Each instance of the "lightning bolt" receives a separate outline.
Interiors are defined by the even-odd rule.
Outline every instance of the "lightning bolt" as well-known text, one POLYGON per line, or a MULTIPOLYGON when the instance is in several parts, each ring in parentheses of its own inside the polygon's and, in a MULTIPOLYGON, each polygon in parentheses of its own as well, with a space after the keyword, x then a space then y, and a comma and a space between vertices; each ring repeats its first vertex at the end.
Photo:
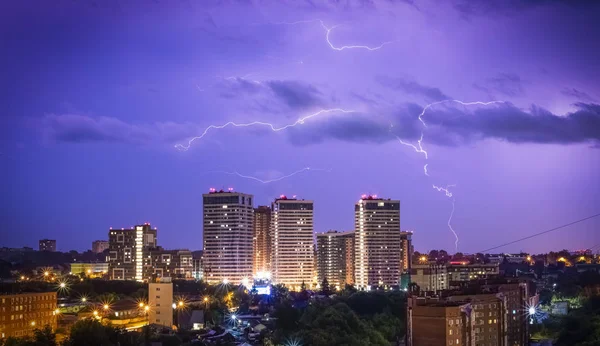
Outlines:
POLYGON ((239 177, 256 181, 263 184, 266 184, 283 180, 294 176, 301 173, 308 171, 319 171, 328 172, 328 173, 332 171, 332 169, 326 169, 306 167, 286 175, 276 178, 267 180, 263 180, 259 178, 252 176, 242 174, 236 171, 235 172, 219 171, 212 171, 210 172, 222 173, 231 175, 235 175, 239 177))
POLYGON ((447 197, 451 197, 454 195, 449 190, 450 187, 454 187, 457 185, 455 184, 450 184, 452 185, 448 185, 444 188, 445 187, 441 187, 434 185, 432 185, 434 189, 435 189, 439 192, 445 192, 445 194, 447 197))
POLYGON ((321 26, 325 29, 326 33, 325 37, 327 42, 331 49, 338 51, 342 51, 346 49, 365 49, 369 51, 374 51, 378 50, 393 42, 389 41, 383 43, 378 46, 374 47, 370 47, 365 45, 345 45, 340 47, 336 47, 330 40, 330 35, 332 30, 340 26, 338 25, 328 28, 321 20, 320 22, 321 26))
MULTIPOLYGON (((481 105, 485 106, 500 103, 506 103, 506 101, 491 101, 487 102, 481 101, 466 102, 460 100, 450 99, 446 100, 438 101, 425 105, 422 111, 418 116, 418 119, 426 129, 428 127, 423 117, 429 108, 439 104, 451 102, 460 104, 464 106, 477 105, 481 105)), ((445 187, 441 187, 436 185, 431 186, 439 192, 444 192, 447 197, 452 198, 452 210, 449 218, 447 222, 448 227, 454 235, 456 239, 455 244, 456 251, 458 251, 458 246, 459 238, 456 232, 452 227, 451 223, 455 208, 455 200, 452 193, 449 189, 457 185, 452 184, 445 187)), ((422 148, 422 143, 424 136, 423 132, 421 132, 421 136, 416 146, 414 144, 402 141, 398 136, 396 136, 400 143, 404 145, 413 148, 418 153, 424 154, 426 161, 428 158, 428 153, 422 148)), ((428 168, 427 170, 428 164, 426 163, 423 168, 424 172, 424 175, 429 177, 428 168)))
POLYGON ((428 160, 428 155, 427 151, 424 150, 422 146, 423 137, 423 133, 421 133, 421 137, 420 138, 417 142, 418 147, 413 144, 406 142, 402 141, 397 135, 396 137, 401 144, 411 147, 418 153, 420 153, 424 154, 426 160, 427 158, 428 160))
POLYGON ((393 41, 387 41, 377 46, 373 47, 368 46, 364 45, 346 45, 338 47, 331 42, 330 37, 331 31, 340 26, 341 25, 336 25, 331 27, 327 27, 322 20, 318 19, 311 20, 302 20, 291 22, 275 22, 269 24, 278 25, 293 25, 310 23, 319 22, 321 26, 325 31, 325 39, 329 46, 332 50, 341 51, 348 49, 364 49, 370 51, 375 51, 380 49, 389 44, 393 43, 393 41))
POLYGON ((337 112, 342 113, 354 113, 354 110, 347 110, 339 108, 334 108, 332 109, 324 109, 300 118, 293 123, 278 127, 271 123, 260 121, 255 121, 248 123, 240 123, 230 122, 220 125, 211 125, 206 128, 201 135, 189 139, 187 144, 176 144, 175 148, 181 151, 187 151, 193 142, 202 138, 212 129, 222 129, 228 127, 228 126, 239 127, 264 126, 270 128, 274 132, 278 132, 295 126, 304 124, 304 122, 312 118, 325 114, 337 112))
POLYGON ((425 106, 422 111, 419 115, 418 118, 425 128, 429 127, 427 125, 422 118, 425 114, 426 111, 431 107, 436 105, 445 103, 450 102, 458 103, 465 106, 474 105, 487 105, 499 103, 506 103, 506 101, 493 101, 485 102, 479 101, 469 102, 465 102, 458 100, 441 100, 443 101, 439 101, 431 103, 425 106))
POLYGON ((452 202, 452 209, 449 218, 447 222, 448 227, 454 235, 455 237, 455 251, 458 252, 458 246, 459 238, 457 234, 451 225, 451 220, 452 220, 455 209, 455 200, 453 197, 452 202))

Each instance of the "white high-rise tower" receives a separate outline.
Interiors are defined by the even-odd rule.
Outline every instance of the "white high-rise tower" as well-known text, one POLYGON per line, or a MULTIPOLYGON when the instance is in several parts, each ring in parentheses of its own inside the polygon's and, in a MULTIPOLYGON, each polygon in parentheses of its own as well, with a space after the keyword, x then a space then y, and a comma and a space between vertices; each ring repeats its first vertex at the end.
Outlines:
POLYGON ((400 201, 380 198, 364 195, 355 205, 355 282, 358 289, 369 290, 375 286, 382 286, 387 287, 399 285, 401 260, 400 217, 400 201))
POLYGON ((314 265, 313 216, 313 201, 289 199, 282 195, 272 203, 271 232, 271 267, 272 281, 277 284, 283 284, 294 290, 298 290, 303 282, 309 287, 313 280, 314 265))
POLYGON ((247 284, 252 276, 253 240, 253 214, 252 195, 235 192, 231 189, 227 191, 211 189, 208 194, 203 194, 203 235, 204 251, 203 255, 204 279, 210 284, 227 283, 238 284, 243 283, 247 284))

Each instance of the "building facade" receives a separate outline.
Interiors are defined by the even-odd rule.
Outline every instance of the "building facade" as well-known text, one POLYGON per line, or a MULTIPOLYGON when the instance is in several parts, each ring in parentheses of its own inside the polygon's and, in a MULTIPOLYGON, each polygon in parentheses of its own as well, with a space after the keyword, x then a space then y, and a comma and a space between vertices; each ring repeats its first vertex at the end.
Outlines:
POLYGON ((406 346, 439 346, 443 345, 448 346, 471 346, 473 337, 472 308, 469 303, 440 301, 423 298, 409 298, 408 302, 407 321, 407 335, 406 346))
POLYGON ((239 284, 252 277, 253 263, 253 195, 235 192, 231 189, 227 191, 211 189, 208 194, 203 194, 203 251, 204 279, 210 284, 216 284, 226 282, 239 284))
POLYGON ((106 250, 109 249, 109 241, 103 240, 97 240, 92 242, 92 252, 97 253, 97 254, 102 253, 106 250))
POLYGON ((355 205, 355 280, 357 288, 365 290, 380 286, 399 286, 401 259, 400 220, 400 200, 386 200, 372 196, 364 195, 355 205))
POLYGON ((401 245, 401 273, 409 272, 412 266, 412 258, 414 250, 412 243, 412 238, 413 232, 409 231, 403 231, 400 233, 401 245))
POLYGON ((109 264, 106 262, 98 262, 90 263, 76 262, 70 264, 70 273, 74 275, 81 275, 99 277, 103 276, 109 272, 109 264))
POLYGON ((450 296, 445 300, 456 302, 467 302, 471 303, 473 323, 473 337, 472 344, 478 346, 507 346, 506 317, 508 313, 506 306, 506 300, 504 294, 500 293, 498 294, 488 294, 458 295, 450 296))
POLYGON ((160 325, 170 328, 173 326, 173 285, 169 277, 159 279, 155 282, 150 282, 148 286, 148 323, 160 325))
POLYGON ((159 246, 159 247, 148 249, 148 255, 144 257, 144 278, 150 281, 154 278, 169 277, 175 279, 193 279, 193 261, 191 251, 186 249, 170 250, 166 250, 159 246))
POLYGON ((354 232, 340 232, 331 230, 327 232, 316 234, 316 252, 317 274, 317 280, 319 284, 326 278, 330 286, 339 289, 343 289, 346 284, 353 284, 354 268, 354 232))
POLYGON ((483 264, 475 264, 451 263, 448 268, 448 280, 450 284, 458 282, 462 282, 476 280, 499 275, 499 263, 483 264))
POLYGON ((120 230, 112 229, 109 230, 109 254, 108 258, 109 268, 109 277, 113 280, 135 280, 142 281, 144 277, 144 258, 148 256, 149 249, 157 246, 157 232, 156 228, 152 229, 149 223, 138 225, 129 229, 121 228, 120 230))
POLYGON ((254 209, 253 240, 253 274, 270 272, 271 264, 271 235, 270 231, 271 217, 271 210, 269 206, 260 206, 254 209))
POLYGON ((39 241, 39 251, 44 251, 55 252, 56 250, 56 240, 47 239, 43 239, 39 241))
POLYGON ((448 278, 447 266, 443 264, 413 264, 410 273, 410 278, 412 282, 417 284, 421 292, 432 292, 437 293, 448 289, 448 278))
POLYGON ((273 283, 285 285, 292 289, 299 290, 303 282, 308 286, 313 282, 314 275, 313 206, 313 201, 305 200, 290 199, 282 195, 271 204, 272 213, 271 224, 272 236, 271 259, 271 271, 273 283))
POLYGON ((5 295, 0 295, 0 338, 32 336, 35 329, 48 325, 55 331, 57 327, 57 318, 56 314, 57 304, 57 292, 44 292, 42 293, 28 293, 5 295))

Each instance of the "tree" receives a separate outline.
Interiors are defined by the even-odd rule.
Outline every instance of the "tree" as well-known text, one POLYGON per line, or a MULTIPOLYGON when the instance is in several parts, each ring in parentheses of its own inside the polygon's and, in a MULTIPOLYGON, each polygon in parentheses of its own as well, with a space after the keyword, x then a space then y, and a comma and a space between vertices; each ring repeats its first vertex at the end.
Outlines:
POLYGON ((89 319, 76 322, 71 328, 69 336, 64 342, 63 345, 68 346, 110 346, 120 343, 120 340, 124 339, 125 331, 118 328, 115 328, 110 325, 105 325, 94 319, 89 319))
POLYGON ((41 329, 35 329, 34 332, 34 344, 42 346, 42 345, 47 346, 56 346, 57 344, 56 339, 56 335, 52 330, 52 329, 48 324, 41 329))
POLYGON ((332 295, 330 294, 333 292, 331 292, 329 284, 327 280, 327 278, 324 278, 321 285, 321 293, 326 296, 332 295))

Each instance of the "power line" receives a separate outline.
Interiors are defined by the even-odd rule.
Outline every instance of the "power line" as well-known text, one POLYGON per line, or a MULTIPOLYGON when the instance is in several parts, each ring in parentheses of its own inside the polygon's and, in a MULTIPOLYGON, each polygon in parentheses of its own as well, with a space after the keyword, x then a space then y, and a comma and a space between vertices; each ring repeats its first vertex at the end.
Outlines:
POLYGON ((480 253, 485 253, 491 250, 492 250, 509 245, 525 240, 530 239, 534 237, 548 233, 567 227, 587 220, 600 216, 600 213, 597 213, 597 214, 580 219, 551 229, 534 234, 526 237, 522 238, 497 246, 481 251, 477 252, 480 253))

